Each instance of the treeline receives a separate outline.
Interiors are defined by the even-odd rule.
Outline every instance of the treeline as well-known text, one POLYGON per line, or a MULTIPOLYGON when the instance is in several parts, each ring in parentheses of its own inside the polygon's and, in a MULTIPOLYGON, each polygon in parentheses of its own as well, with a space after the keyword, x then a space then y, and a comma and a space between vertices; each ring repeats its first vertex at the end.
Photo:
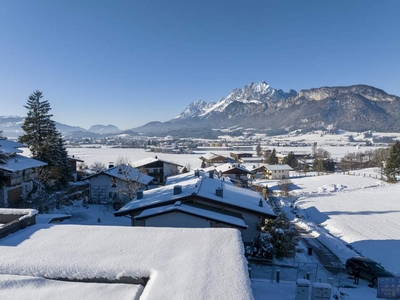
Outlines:
POLYGON ((388 148, 381 148, 379 149, 371 150, 367 150, 364 152, 351 153, 347 153, 340 161, 340 167, 341 171, 345 172, 350 170, 367 168, 374 167, 378 167, 383 168, 385 163, 389 159, 390 149, 388 148))

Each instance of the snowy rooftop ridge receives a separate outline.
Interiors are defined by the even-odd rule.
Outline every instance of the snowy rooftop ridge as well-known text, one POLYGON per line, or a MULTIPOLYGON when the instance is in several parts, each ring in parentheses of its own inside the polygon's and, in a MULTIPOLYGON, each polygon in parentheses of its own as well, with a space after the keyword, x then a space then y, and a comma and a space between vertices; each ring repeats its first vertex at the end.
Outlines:
POLYGON ((271 216, 275 216, 269 205, 260 206, 259 202, 262 196, 257 192, 247 189, 235 186, 230 181, 226 182, 222 180, 206 177, 198 177, 193 174, 191 178, 178 182, 181 189, 179 193, 175 194, 175 185, 169 185, 149 190, 143 191, 143 197, 140 199, 135 198, 113 214, 119 216, 125 215, 135 211, 147 208, 151 208, 165 204, 172 203, 181 199, 195 195, 221 204, 239 207, 245 210, 256 212, 271 216), (215 191, 221 188, 223 191, 223 197, 218 196, 215 191))
POLYGON ((171 164, 176 165, 181 167, 183 166, 172 162, 161 159, 156 156, 157 157, 150 157, 139 160, 132 163, 132 166, 137 168, 154 162, 160 161, 167 164, 171 164))
POLYGON ((142 184, 147 185, 153 180, 153 177, 148 175, 144 173, 141 173, 139 169, 133 167, 128 165, 120 164, 122 165, 115 166, 99 172, 85 177, 85 179, 87 179, 103 174, 120 179, 120 180, 127 181, 132 180, 138 182, 142 184))
POLYGON ((0 164, 0 169, 10 172, 20 171, 32 168, 41 167, 47 165, 47 163, 37 160, 24 156, 17 154, 16 154, 11 157, 5 160, 5 164, 0 164))
POLYGON ((0 138, 0 152, 4 153, 5 154, 10 154, 21 153, 24 151, 22 150, 17 148, 27 147, 25 145, 20 143, 16 142, 6 139, 0 138))
POLYGON ((4 208, 0 208, 0 215, 21 215, 30 217, 31 216, 39 214, 37 213, 39 212, 35 209, 18 209, 4 208))

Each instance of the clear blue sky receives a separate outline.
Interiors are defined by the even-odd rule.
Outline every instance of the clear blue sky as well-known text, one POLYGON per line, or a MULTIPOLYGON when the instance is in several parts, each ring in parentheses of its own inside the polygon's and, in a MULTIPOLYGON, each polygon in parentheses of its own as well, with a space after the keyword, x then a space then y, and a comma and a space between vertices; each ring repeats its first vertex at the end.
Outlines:
POLYGON ((44 93, 44 99, 50 102, 55 121, 88 129, 93 124, 113 124, 122 129, 137 127, 151 121, 167 121, 178 115, 193 101, 201 99, 207 102, 217 101, 230 93, 233 88, 241 88, 251 82, 267 81, 273 88, 298 90, 326 86, 368 84, 400 97, 400 0, 394 0, 314 0, 273 1, 263 0, 212 0, 137 0, 108 0, 0 0, 0 115, 26 116, 27 110, 24 106, 30 94, 37 89, 44 93))

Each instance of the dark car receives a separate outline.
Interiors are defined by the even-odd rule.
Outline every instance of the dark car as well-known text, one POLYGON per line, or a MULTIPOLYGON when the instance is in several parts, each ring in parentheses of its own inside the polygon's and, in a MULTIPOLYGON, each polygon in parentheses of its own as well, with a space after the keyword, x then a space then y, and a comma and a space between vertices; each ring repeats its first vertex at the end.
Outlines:
POLYGON ((360 272, 359 276, 371 282, 372 285, 375 286, 377 285, 377 278, 382 277, 394 277, 396 276, 387 271, 378 263, 368 258, 359 256, 358 257, 354 257, 347 259, 346 264, 346 271, 352 276, 357 265, 359 268, 360 272))

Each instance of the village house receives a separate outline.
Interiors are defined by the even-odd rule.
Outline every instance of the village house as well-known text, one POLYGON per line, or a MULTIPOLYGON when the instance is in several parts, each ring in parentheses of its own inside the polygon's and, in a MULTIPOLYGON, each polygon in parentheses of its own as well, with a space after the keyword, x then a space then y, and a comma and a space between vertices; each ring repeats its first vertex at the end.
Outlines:
POLYGON ((145 170, 145 171, 149 176, 153 177, 152 184, 164 184, 165 178, 171 176, 178 174, 183 166, 172 162, 161 159, 156 156, 155 157, 151 157, 136 161, 131 164, 134 168, 141 169, 145 170))
POLYGON ((11 206, 17 202, 26 199, 29 194, 34 190, 34 182, 38 177, 35 169, 41 167, 48 165, 46 163, 20 155, 23 151, 19 148, 25 147, 25 145, 5 139, 0 139, 0 207, 7 207, 11 206))
POLYGON ((72 181, 77 181, 78 179, 77 167, 77 163, 83 163, 84 161, 79 158, 72 155, 73 156, 68 156, 68 158, 70 169, 72 174, 72 178, 69 179, 72 181))
POLYGON ((271 180, 276 179, 280 179, 289 178, 290 176, 290 171, 294 171, 293 170, 289 165, 285 164, 280 164, 276 165, 265 165, 265 176, 266 178, 271 180))
POLYGON ((229 162, 233 162, 236 160, 235 159, 218 154, 217 154, 210 152, 198 157, 204 162, 201 164, 205 164, 206 167, 214 166, 224 164, 229 162))
POLYGON ((138 192, 135 198, 113 214, 118 217, 123 216, 130 216, 132 226, 167 227, 213 228, 226 227, 236 228, 240 231, 244 242, 249 242, 260 234, 259 227, 268 218, 272 219, 276 217, 266 200, 262 198, 261 194, 248 189, 235 186, 227 177, 213 178, 213 173, 208 173, 196 171, 167 178, 167 185, 154 189, 138 192))
POLYGON ((241 159, 242 158, 249 158, 253 157, 253 153, 249 152, 230 152, 230 157, 232 157, 235 161, 239 162, 241 159))
POLYGON ((203 171, 207 173, 212 172, 217 176, 220 177, 224 176, 225 177, 229 177, 231 181, 232 182, 239 186, 246 187, 248 186, 249 175, 253 174, 244 166, 244 165, 232 163, 225 163, 227 164, 217 165, 212 167, 204 168, 203 171))
POLYGON ((83 180, 88 181, 90 186, 90 197, 89 201, 92 203, 124 203, 134 198, 136 194, 137 190, 143 190, 148 188, 148 186, 154 178, 142 172, 138 169, 127 165, 121 164, 91 175, 84 178, 83 180))

